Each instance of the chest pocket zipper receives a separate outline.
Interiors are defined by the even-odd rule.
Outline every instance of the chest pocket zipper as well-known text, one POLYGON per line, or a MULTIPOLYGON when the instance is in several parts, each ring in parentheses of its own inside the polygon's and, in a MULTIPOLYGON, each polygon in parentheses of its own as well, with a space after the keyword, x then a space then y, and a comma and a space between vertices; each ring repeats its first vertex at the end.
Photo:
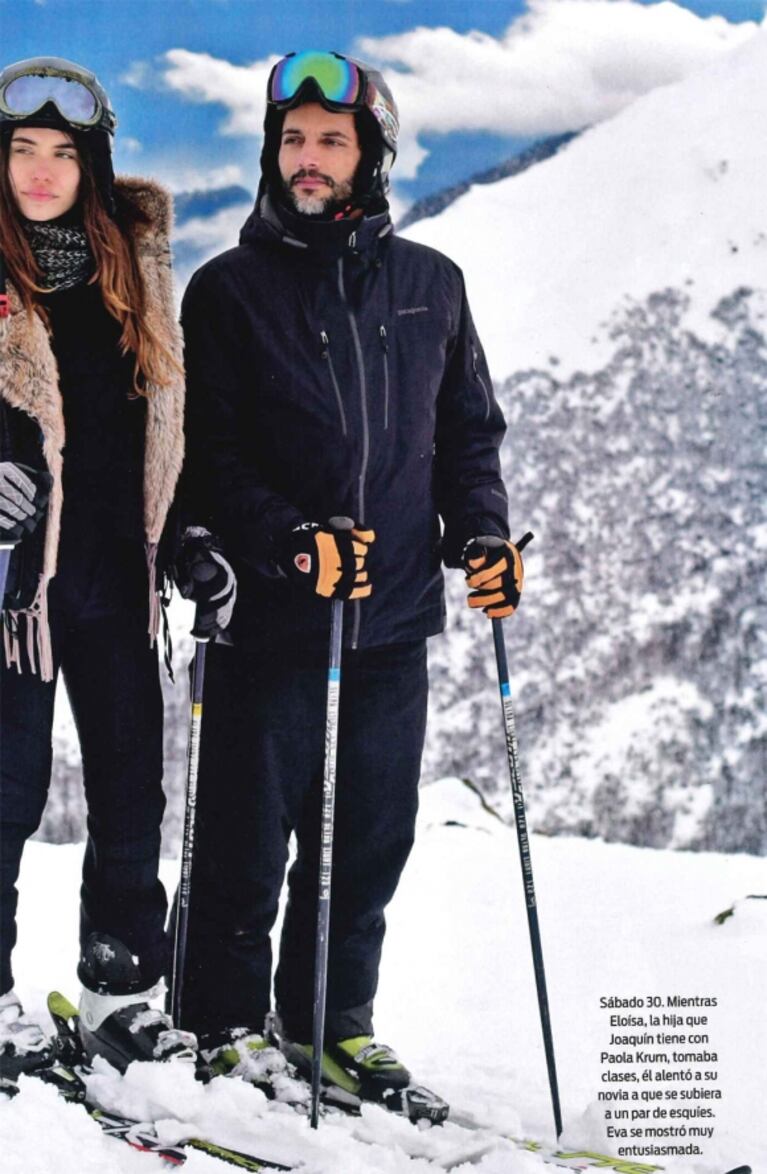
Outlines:
POLYGON ((379 329, 379 335, 381 340, 383 355, 384 389, 384 430, 388 430, 389 404, 389 369, 388 354, 389 348, 387 338, 387 333, 383 324, 379 329))
POLYGON ((343 436, 347 437, 347 427, 346 416, 342 398, 330 350, 328 334, 324 330, 320 332, 320 338, 322 346, 321 352, 321 356, 327 363, 331 381, 334 391, 340 416, 343 436))

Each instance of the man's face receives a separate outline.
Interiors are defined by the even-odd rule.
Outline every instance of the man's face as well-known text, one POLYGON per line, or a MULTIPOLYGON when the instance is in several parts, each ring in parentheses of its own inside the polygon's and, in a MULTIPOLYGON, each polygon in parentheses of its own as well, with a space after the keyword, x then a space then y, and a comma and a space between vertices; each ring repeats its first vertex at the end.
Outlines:
POLYGON ((287 112, 282 127, 278 164, 286 192, 299 213, 317 216, 333 205, 341 204, 351 196, 354 176, 362 154, 352 113, 328 111, 318 103, 307 103, 287 112))

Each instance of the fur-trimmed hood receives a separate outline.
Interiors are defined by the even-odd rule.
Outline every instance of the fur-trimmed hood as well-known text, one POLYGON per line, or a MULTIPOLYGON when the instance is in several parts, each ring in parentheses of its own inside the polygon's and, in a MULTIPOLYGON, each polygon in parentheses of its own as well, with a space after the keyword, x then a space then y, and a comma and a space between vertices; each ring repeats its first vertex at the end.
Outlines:
MULTIPOLYGON (((181 371, 183 349, 176 317, 171 269, 170 232, 172 225, 172 201, 170 193, 154 182, 140 178, 119 177, 114 184, 117 195, 143 213, 148 221, 137 221, 130 228, 145 289, 146 319, 156 337, 179 366, 165 363, 165 387, 148 386, 144 462, 144 528, 150 559, 161 537, 183 462, 184 380, 181 371)), ((0 397, 12 407, 28 414, 41 429, 43 458, 54 481, 48 507, 42 575, 42 591, 56 572, 62 505, 62 469, 65 434, 64 417, 58 370, 47 328, 38 314, 27 314, 10 280, 7 288, 11 310, 0 339, 0 397)))

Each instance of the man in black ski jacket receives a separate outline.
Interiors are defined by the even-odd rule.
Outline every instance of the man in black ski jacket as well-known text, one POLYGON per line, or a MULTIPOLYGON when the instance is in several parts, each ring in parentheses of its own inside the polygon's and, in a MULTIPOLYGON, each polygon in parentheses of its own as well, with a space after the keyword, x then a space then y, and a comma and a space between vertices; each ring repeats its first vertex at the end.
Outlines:
POLYGON ((197 1032, 212 1070, 263 1079, 270 1062, 262 1034, 270 1003, 272 961, 269 936, 277 911, 292 831, 298 838, 274 986, 283 1050, 297 1064, 310 1052, 330 612, 333 597, 350 601, 345 606, 324 1070, 328 1078, 372 1098, 410 1078, 392 1050, 373 1042, 372 1011, 384 933, 384 916, 413 842, 427 697, 426 638, 442 630, 445 619, 442 564, 467 570, 471 604, 493 615, 509 615, 519 601, 523 565, 508 537, 507 502, 497 456, 505 427, 468 307, 461 272, 446 256, 393 235, 385 194, 397 143, 397 109, 378 72, 337 54, 300 53, 283 58, 270 75, 259 195, 237 246, 206 264, 191 280, 183 304, 189 409, 187 485, 238 571, 239 599, 231 629, 233 646, 211 648, 206 688, 183 1024, 197 1032), (339 516, 354 520, 352 533, 330 525, 339 516))

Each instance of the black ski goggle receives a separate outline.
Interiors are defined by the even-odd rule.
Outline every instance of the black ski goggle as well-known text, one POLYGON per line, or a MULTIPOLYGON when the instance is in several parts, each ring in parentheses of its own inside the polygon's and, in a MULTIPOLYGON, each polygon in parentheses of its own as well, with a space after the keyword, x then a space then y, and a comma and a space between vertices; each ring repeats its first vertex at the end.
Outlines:
POLYGON ((308 82, 313 82, 320 92, 328 109, 339 111, 357 111, 365 105, 366 78, 355 63, 337 54, 313 51, 304 51, 287 55, 272 69, 267 88, 267 101, 278 109, 289 108, 308 82))
POLYGON ((7 82, 0 93, 0 108, 8 117, 21 119, 33 116, 49 102, 53 103, 63 118, 74 126, 86 129, 115 122, 111 112, 106 111, 98 97, 81 78, 65 74, 41 74, 25 73, 7 82))

